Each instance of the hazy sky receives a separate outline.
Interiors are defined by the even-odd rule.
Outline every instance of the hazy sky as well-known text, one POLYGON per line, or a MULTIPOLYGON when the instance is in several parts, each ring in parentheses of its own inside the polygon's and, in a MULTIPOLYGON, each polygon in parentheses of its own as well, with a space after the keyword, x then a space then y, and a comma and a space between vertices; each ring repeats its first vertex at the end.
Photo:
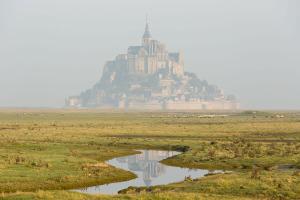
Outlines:
POLYGON ((64 100, 67 96, 78 94, 82 91, 89 88, 99 80, 101 76, 103 65, 106 61, 114 58, 117 54, 126 52, 128 46, 139 44, 144 30, 146 12, 150 17, 150 27, 153 37, 165 43, 170 51, 183 50, 185 58, 186 70, 194 72, 201 78, 224 89, 226 94, 235 94, 244 108, 291 109, 300 109, 300 0, 137 0, 42 0, 0 0, 0 107, 11 106, 33 106, 60 107, 64 105, 64 100))

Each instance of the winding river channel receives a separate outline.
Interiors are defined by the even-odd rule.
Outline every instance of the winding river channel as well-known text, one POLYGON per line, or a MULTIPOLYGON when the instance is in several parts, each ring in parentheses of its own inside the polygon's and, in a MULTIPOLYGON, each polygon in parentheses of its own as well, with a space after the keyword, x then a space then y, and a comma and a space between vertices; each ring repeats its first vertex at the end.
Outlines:
POLYGON ((171 183, 183 181, 185 177, 198 178, 203 176, 210 172, 207 170, 197 169, 193 169, 170 166, 158 162, 164 159, 180 154, 180 152, 172 151, 148 150, 138 150, 142 153, 133 155, 115 158, 110 160, 105 163, 116 167, 122 169, 132 172, 137 175, 137 178, 127 181, 120 182, 94 186, 85 188, 77 189, 73 191, 91 194, 117 194, 120 190, 128 188, 130 186, 138 187, 147 186, 163 185, 171 183))

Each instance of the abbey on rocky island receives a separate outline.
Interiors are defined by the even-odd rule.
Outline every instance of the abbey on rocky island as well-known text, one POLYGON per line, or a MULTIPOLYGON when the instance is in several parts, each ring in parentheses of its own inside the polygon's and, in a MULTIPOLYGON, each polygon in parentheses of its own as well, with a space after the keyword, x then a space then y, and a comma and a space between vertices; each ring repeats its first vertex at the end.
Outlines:
POLYGON ((143 35, 141 45, 129 47, 126 54, 120 54, 113 60, 106 63, 104 67, 102 77, 98 83, 92 88, 83 92, 78 96, 72 96, 66 99, 66 107, 73 107, 113 108, 126 109, 161 110, 198 110, 213 109, 217 110, 230 109, 238 109, 238 104, 232 95, 225 97, 222 91, 216 86, 208 84, 206 80, 199 80, 195 74, 184 71, 184 62, 182 52, 168 52, 164 44, 152 38, 150 32, 148 23, 146 23, 145 31, 143 35))

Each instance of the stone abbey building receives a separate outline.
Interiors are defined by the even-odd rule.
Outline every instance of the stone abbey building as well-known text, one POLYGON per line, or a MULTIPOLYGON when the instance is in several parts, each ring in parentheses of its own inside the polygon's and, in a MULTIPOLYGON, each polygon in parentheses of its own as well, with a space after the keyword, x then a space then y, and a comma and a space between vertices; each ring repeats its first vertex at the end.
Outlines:
POLYGON ((162 69, 168 69, 170 73, 176 74, 178 76, 184 76, 184 65, 183 60, 182 53, 169 53, 167 50, 165 45, 156 40, 152 39, 149 29, 149 25, 147 23, 144 34, 143 34, 141 46, 130 46, 128 49, 126 54, 119 54, 114 61, 107 62, 106 67, 108 67, 112 65, 116 65, 126 69, 129 74, 135 74, 139 75, 146 74, 154 74, 162 69))
POLYGON ((120 60, 122 64, 127 63, 129 73, 136 74, 153 74, 157 72, 161 69, 168 69, 170 72, 179 76, 183 76, 184 72, 183 65, 184 65, 183 60, 181 53, 168 53, 165 45, 156 40, 152 39, 149 29, 149 25, 147 24, 144 32, 142 40, 142 46, 129 46, 127 54, 119 55, 116 60, 120 60))
POLYGON ((106 63, 103 70, 102 79, 90 89, 83 92, 77 96, 72 96, 66 99, 66 107, 73 107, 115 108, 124 109, 177 110, 230 109, 238 109, 238 104, 232 95, 225 97, 222 91, 216 86, 208 84, 206 80, 199 80, 195 74, 184 71, 184 62, 182 52, 169 52, 164 44, 152 38, 148 23, 146 23, 145 31, 142 38, 141 45, 137 46, 131 46, 127 49, 127 53, 117 55, 115 59, 106 63))

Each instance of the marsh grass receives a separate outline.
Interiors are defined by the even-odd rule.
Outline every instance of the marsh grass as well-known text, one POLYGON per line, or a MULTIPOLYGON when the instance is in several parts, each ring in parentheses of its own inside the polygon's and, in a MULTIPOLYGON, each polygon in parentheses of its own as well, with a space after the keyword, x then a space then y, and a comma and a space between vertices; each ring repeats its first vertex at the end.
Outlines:
POLYGON ((145 192, 145 194, 133 194, 122 196, 107 197, 101 196, 101 198, 129 199, 177 199, 180 195, 194 198, 200 193, 208 199, 213 199, 217 197, 224 199, 245 199, 252 198, 297 199, 300 195, 299 177, 298 172, 300 164, 300 115, 296 112, 277 112, 207 113, 196 113, 156 112, 152 113, 122 112, 108 112, 64 110, 1 110, 0 115, 0 192, 4 193, 3 198, 12 199, 22 197, 29 199, 53 199, 57 196, 67 199, 75 199, 100 198, 71 192, 57 190, 76 188, 119 181, 134 178, 134 174, 108 166, 103 167, 102 163, 110 158, 136 153, 135 149, 155 149, 178 150, 184 153, 163 161, 167 164, 193 168, 226 169, 233 172, 229 174, 212 175, 198 180, 189 180, 179 183, 155 188, 157 192, 145 192), (281 165, 288 165, 292 167, 283 171, 276 168, 281 165), (6 194, 19 191, 21 194, 6 194), (55 190, 55 192, 40 190, 55 190))

